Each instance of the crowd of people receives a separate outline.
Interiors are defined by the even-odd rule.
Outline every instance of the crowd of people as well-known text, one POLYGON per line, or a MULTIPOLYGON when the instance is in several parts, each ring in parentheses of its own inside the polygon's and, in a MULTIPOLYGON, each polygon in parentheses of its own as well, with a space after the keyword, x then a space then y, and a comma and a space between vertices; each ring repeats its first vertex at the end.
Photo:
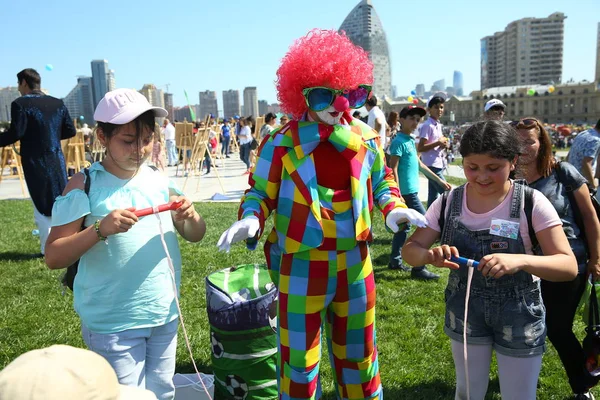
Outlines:
MULTIPOLYGON (((591 199, 599 176, 600 124, 575 136, 566 162, 559 162, 552 152, 553 138, 546 126, 534 117, 504 122, 506 105, 494 98, 485 105, 483 118, 448 138, 440 121, 444 112, 445 94, 436 92, 423 107, 409 106, 385 116, 365 81, 370 75, 367 69, 346 80, 351 93, 327 88, 317 79, 311 87, 294 81, 295 67, 284 65, 278 71, 278 90, 295 123, 269 112, 257 133, 253 117, 235 117, 221 121, 220 134, 209 136, 210 152, 231 158, 231 141, 239 142, 239 156, 252 185, 240 205, 240 219, 225 232, 217 244, 223 251, 242 239, 253 250, 271 210, 279 215, 265 244, 265 254, 280 294, 278 334, 285 333, 286 341, 280 343, 280 389, 293 398, 312 398, 317 390, 318 368, 322 315, 325 310, 339 331, 333 336, 334 361, 351 372, 336 390, 348 391, 350 386, 361 386, 359 398, 382 398, 375 337, 375 284, 367 242, 372 239, 369 212, 375 203, 385 215, 386 226, 393 234, 388 267, 424 281, 440 279, 426 265, 450 269, 445 298, 444 332, 449 336, 455 366, 457 399, 483 399, 487 393, 492 352, 496 353, 501 394, 504 399, 535 399, 546 335, 558 351, 575 399, 594 399, 590 389, 599 382, 586 370, 584 350, 573 332, 573 320, 588 277, 600 280, 600 226, 591 199), (324 299, 332 297, 332 284, 346 296, 338 301, 359 320, 360 341, 349 345, 353 332, 324 299), (449 154, 460 153, 467 183, 453 189, 443 175, 449 154), (420 200, 419 173, 428 179, 426 208, 420 200), (364 106, 368 112, 365 124, 347 112, 364 106), (360 266, 362 275, 350 283, 348 272, 360 266), (361 166, 351 165, 350 160, 361 154, 361 166), (304 299, 300 305, 289 300, 298 296, 304 299), (307 283, 308 272, 319 279, 307 283)), ((73 289, 75 308, 81 320, 81 334, 87 347, 102 358, 55 347, 19 357, 0 373, 0 397, 13 396, 23 378, 18 372, 50 358, 69 375, 64 359, 89 357, 109 383, 104 389, 128 399, 122 385, 139 388, 130 398, 173 399, 179 309, 172 296, 178 297, 182 262, 177 235, 192 243, 201 241, 208 227, 189 199, 169 178, 146 165, 149 160, 160 169, 179 164, 181 156, 175 141, 175 129, 163 108, 153 106, 135 90, 119 89, 107 93, 95 109, 95 138, 106 148, 106 158, 68 180, 59 140, 75 136, 75 128, 63 103, 40 92, 40 76, 30 68, 17 74, 21 98, 13 102, 11 128, 0 135, 0 147, 20 141, 24 172, 34 205, 34 217, 40 231, 41 253, 50 269, 62 269, 79 262, 73 289), (158 219, 139 218, 134 210, 174 201, 182 206, 158 219), (156 232, 160 222, 168 255, 167 259, 156 232), (161 130, 154 120, 164 118, 161 130)), ((331 57, 364 57, 337 33, 317 33, 347 48, 331 52, 331 57)), ((292 50, 288 62, 310 63, 292 50)), ((74 390, 97 390, 76 385, 64 380, 74 390)))

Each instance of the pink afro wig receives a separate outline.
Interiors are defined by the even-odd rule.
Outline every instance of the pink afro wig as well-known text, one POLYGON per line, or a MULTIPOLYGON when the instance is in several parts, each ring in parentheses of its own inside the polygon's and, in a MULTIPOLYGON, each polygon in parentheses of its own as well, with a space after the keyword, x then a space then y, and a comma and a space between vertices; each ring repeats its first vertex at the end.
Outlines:
POLYGON ((277 84, 278 99, 284 112, 291 114, 295 118, 299 118, 307 109, 302 90, 309 87, 322 86, 338 89, 355 89, 361 84, 373 84, 373 65, 365 51, 352 43, 344 33, 341 34, 334 30, 327 30, 313 29, 305 36, 295 41, 283 59, 277 73, 277 84))

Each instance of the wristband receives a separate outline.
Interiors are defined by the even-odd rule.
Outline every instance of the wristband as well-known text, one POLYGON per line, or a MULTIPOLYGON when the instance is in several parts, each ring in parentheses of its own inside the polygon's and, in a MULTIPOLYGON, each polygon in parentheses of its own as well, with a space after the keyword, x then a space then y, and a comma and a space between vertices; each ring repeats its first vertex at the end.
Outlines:
POLYGON ((96 220, 96 221, 94 224, 94 229, 97 235, 99 240, 104 241, 108 246, 107 237, 103 236, 100 231, 100 220, 96 220))

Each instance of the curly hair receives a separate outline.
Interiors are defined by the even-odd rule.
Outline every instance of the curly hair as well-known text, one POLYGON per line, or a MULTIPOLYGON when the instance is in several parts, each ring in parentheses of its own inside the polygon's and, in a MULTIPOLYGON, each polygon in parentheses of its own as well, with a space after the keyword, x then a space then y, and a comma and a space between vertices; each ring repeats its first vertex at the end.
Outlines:
POLYGON ((307 35, 296 40, 282 60, 277 73, 277 85, 278 99, 284 112, 290 114, 295 118, 299 118, 307 109, 302 91, 306 88, 318 86, 325 86, 334 89, 355 89, 361 84, 373 84, 373 65, 365 51, 351 42, 344 32, 340 33, 334 30, 327 30, 313 29, 307 35))

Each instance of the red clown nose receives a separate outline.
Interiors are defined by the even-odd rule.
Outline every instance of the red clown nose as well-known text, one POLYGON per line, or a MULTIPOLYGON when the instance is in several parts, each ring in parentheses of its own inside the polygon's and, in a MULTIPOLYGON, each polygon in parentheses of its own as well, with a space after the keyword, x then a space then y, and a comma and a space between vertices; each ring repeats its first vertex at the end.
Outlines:
POLYGON ((349 102, 347 98, 343 96, 338 96, 334 102, 333 105, 336 111, 338 112, 342 112, 346 111, 349 107, 349 102))

